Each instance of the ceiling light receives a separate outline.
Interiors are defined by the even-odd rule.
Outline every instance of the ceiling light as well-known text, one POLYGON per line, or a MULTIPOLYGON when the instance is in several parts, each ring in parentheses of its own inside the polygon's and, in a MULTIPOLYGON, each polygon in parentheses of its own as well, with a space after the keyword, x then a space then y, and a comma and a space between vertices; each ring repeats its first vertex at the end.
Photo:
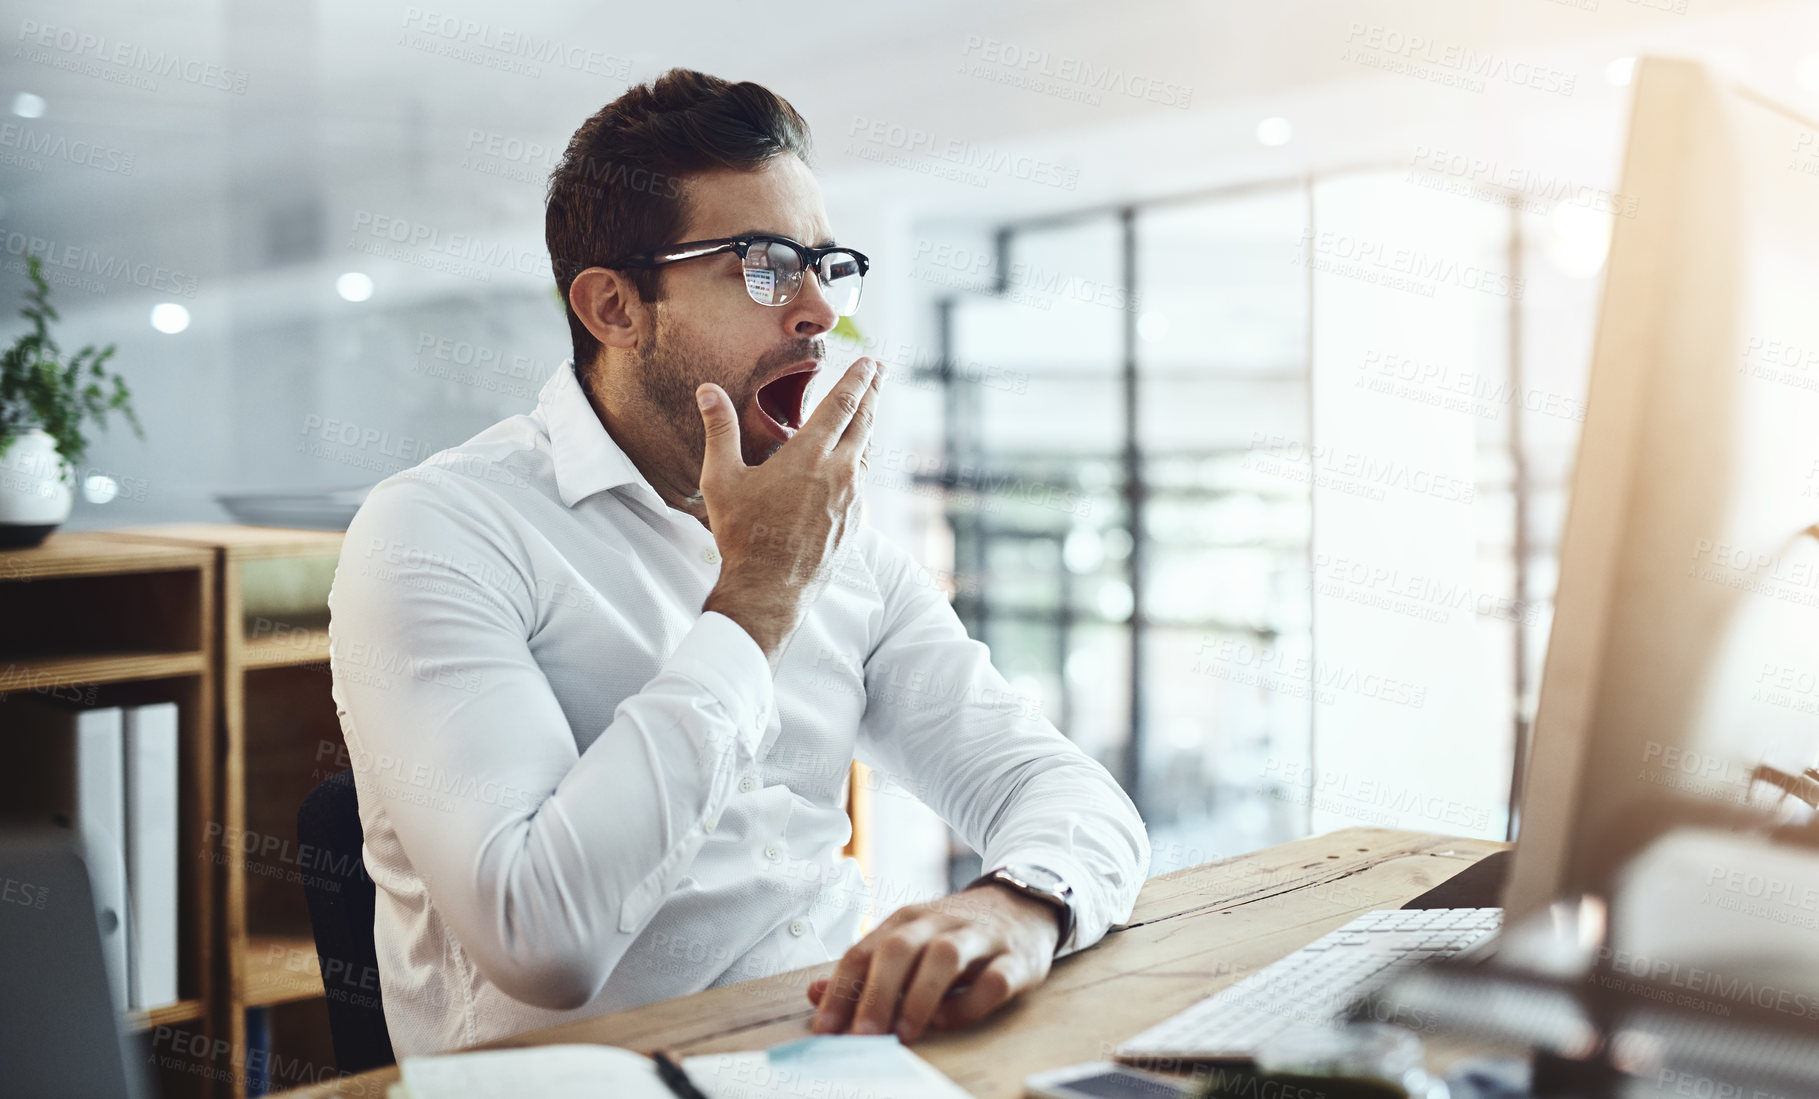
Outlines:
POLYGON ((110 502, 119 495, 119 486, 116 480, 104 474, 93 474, 86 478, 83 485, 84 496, 90 503, 103 504, 110 502))
POLYGON ((166 334, 176 334, 184 331, 190 325, 190 313, 183 305, 175 303, 160 303, 152 308, 150 315, 151 324, 157 330, 166 334))
POLYGON ((371 298, 375 286, 370 277, 360 272, 347 272, 338 277, 335 284, 337 292, 343 299, 352 302, 362 302, 371 298))
POLYGON ((1287 144, 1293 138, 1293 127, 1289 120, 1283 117, 1278 116, 1265 119, 1258 123, 1255 133, 1257 141, 1266 147, 1277 147, 1287 144))

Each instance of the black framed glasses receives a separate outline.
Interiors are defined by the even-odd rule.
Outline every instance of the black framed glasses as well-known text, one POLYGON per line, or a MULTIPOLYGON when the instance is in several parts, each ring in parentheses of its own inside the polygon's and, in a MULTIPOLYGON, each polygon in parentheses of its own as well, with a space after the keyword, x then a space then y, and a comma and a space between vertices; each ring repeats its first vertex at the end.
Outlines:
POLYGON ((813 270, 820 282, 824 297, 840 316, 852 315, 859 305, 863 278, 869 267, 869 259, 863 254, 842 246, 810 247, 784 237, 751 233, 745 236, 683 242, 662 249, 631 256, 611 266, 622 268, 654 268, 669 263, 728 252, 738 255, 742 263, 745 287, 752 300, 764 306, 786 306, 799 295, 806 271, 813 270))

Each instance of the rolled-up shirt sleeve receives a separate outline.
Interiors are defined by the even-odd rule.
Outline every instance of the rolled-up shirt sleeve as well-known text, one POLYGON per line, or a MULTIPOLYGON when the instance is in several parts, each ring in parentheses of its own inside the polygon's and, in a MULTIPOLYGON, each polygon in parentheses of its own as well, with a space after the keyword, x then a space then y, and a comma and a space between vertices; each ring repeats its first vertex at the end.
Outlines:
POLYGON ((1105 768, 1065 737, 992 666, 987 646, 969 638, 942 591, 920 580, 923 574, 901 549, 884 544, 878 574, 886 609, 880 638, 865 662, 867 701, 859 739, 858 758, 897 778, 982 854, 986 869, 1013 863, 1035 863, 1057 872, 1075 891, 1076 923, 1072 942, 1059 952, 1062 957, 1095 944, 1111 926, 1128 920, 1151 859, 1147 831, 1134 804, 1105 768))
POLYGON ((508 995, 536 1006, 566 1011, 589 1002, 688 868, 734 791, 737 772, 758 750, 774 701, 770 667, 758 645, 731 618, 703 612, 644 687, 618 704, 611 722, 583 752, 528 642, 537 619, 536 580, 466 509, 424 484, 407 479, 382 482, 350 525, 330 600, 332 685, 363 799, 379 796, 396 836, 434 904, 478 969, 508 995))

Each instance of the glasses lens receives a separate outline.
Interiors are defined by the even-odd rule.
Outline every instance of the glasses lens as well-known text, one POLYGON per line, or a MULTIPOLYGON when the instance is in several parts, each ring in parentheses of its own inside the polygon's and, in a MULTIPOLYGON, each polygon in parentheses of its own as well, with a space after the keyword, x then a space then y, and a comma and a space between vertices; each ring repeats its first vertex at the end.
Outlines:
POLYGON ((856 311, 861 296, 862 282, 861 266, 856 256, 848 252, 832 252, 823 257, 820 269, 822 275, 823 293, 830 306, 840 315, 851 315, 856 311))
POLYGON ((747 290, 752 299, 762 305, 781 306, 794 299, 802 284, 803 272, 800 257, 793 248, 780 242, 758 241, 749 246, 744 261, 744 273, 747 290))

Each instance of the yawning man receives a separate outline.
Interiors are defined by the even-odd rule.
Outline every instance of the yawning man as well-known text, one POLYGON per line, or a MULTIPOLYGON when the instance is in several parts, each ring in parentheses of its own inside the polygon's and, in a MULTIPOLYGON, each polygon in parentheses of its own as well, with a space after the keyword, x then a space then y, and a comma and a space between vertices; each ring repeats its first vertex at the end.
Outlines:
POLYGON ((397 1056, 416 1056, 840 958, 832 977, 807 986, 815 1032, 919 1035, 978 1021, 1047 977, 1052 959, 1090 946, 1129 915, 1150 858, 1143 821, 1108 773, 1018 699, 911 557, 857 520, 867 452, 886 371, 866 357, 839 371, 825 362, 827 332, 858 306, 869 257, 836 240, 809 164, 809 127, 790 105, 763 87, 678 69, 609 103, 576 131, 549 183, 545 234, 574 349, 530 410, 375 486, 348 530, 330 600, 333 693, 355 770, 368 869, 378 888, 376 936, 384 1012, 397 1056), (869 887, 842 847, 850 837, 843 782, 855 757, 910 789, 981 853, 988 873, 957 896, 903 906, 860 939, 869 887), (807 392, 822 372, 826 395, 806 414, 807 392))

